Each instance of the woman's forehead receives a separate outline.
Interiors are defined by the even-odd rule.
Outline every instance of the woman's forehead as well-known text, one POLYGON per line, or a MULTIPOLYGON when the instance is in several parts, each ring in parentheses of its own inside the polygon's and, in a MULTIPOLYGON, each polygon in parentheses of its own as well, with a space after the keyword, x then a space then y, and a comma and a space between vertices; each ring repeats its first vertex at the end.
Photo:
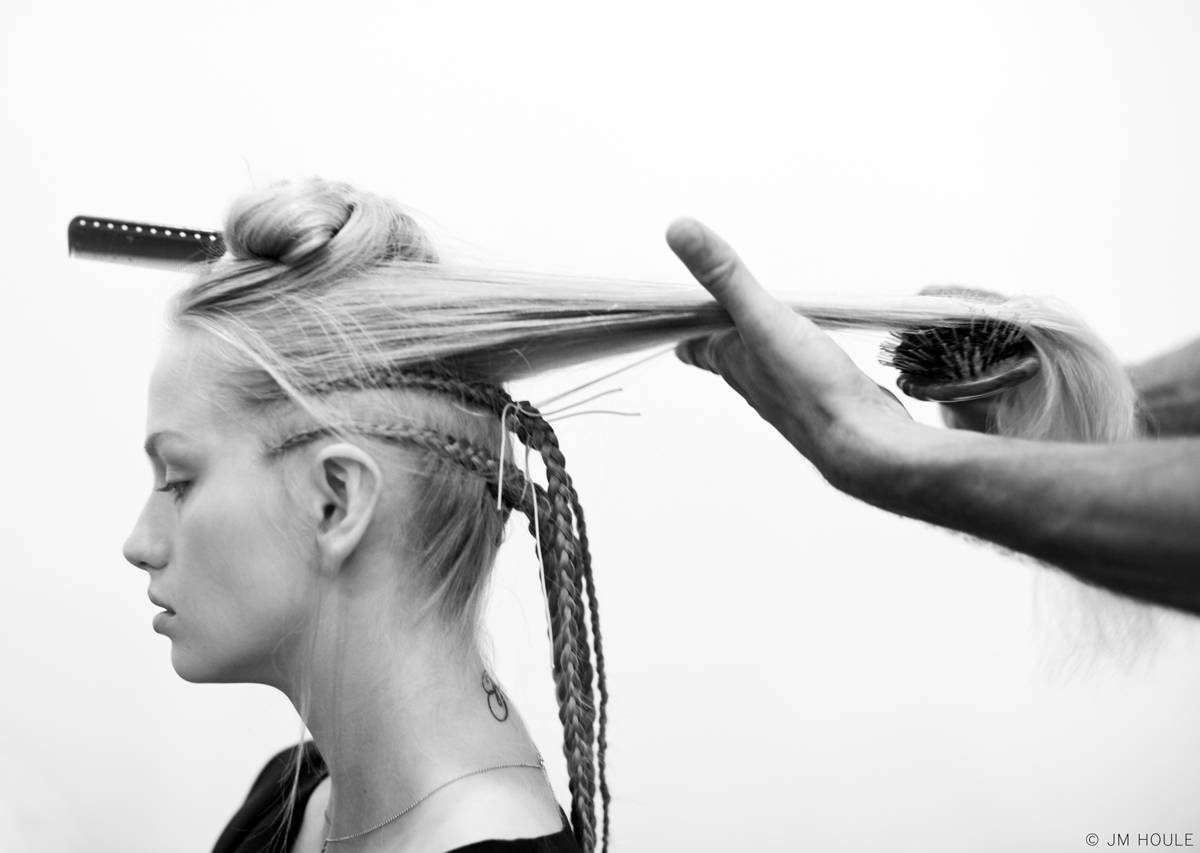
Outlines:
POLYGON ((210 424, 215 414, 228 408, 229 394, 221 382, 223 360, 219 356, 219 349, 209 335, 195 330, 180 329, 172 332, 165 341, 150 380, 148 406, 148 434, 163 430, 183 431, 188 426, 199 428, 210 424))

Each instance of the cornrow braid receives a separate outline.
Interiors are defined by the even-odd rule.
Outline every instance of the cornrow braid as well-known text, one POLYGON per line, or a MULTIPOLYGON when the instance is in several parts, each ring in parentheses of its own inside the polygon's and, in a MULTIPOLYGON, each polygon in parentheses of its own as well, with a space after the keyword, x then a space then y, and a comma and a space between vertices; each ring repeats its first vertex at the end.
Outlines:
POLYGON ((273 450, 278 454, 341 430, 433 453, 484 479, 498 495, 506 511, 515 507, 526 514, 545 569, 545 593, 550 616, 553 669, 560 720, 564 730, 564 754, 567 760, 573 832, 584 853, 592 853, 596 847, 595 797, 598 778, 603 810, 602 848, 608 848, 610 795, 605 766, 608 697, 597 601, 584 515, 553 428, 529 401, 517 402, 499 386, 465 381, 445 374, 402 371, 375 371, 370 374, 323 382, 304 389, 313 394, 372 389, 417 390, 455 398, 463 403, 495 413, 520 442, 541 455, 547 472, 547 488, 529 482, 516 466, 502 467, 499 457, 467 441, 419 427, 358 423, 316 428, 291 436, 273 450), (599 731, 592 683, 599 691, 599 731), (590 643, 585 609, 589 613, 592 638, 590 643))

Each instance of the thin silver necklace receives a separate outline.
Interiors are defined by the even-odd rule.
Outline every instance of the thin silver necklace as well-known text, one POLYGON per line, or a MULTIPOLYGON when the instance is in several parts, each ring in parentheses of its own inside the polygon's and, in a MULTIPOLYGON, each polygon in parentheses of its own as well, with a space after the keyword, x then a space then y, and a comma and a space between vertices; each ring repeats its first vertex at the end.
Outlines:
MULTIPOLYGON (((396 814, 377 824, 361 831, 339 837, 327 836, 322 848, 323 852, 328 844, 346 842, 370 834, 400 819, 430 797, 447 787, 468 777, 502 769, 519 768, 541 769, 545 774, 546 770, 542 756, 539 752, 537 764, 523 762, 509 763, 489 766, 466 772, 443 783, 426 793, 396 814)), ((328 808, 325 813, 325 822, 328 828, 332 828, 328 808)))

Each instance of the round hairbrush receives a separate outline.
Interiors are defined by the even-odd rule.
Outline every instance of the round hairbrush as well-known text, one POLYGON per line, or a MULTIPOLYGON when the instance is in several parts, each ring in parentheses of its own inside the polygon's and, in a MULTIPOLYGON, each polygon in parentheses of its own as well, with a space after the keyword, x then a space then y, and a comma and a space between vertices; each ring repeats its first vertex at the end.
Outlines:
MULTIPOLYGON (((900 370, 897 385, 904 394, 919 400, 946 403, 964 402, 991 396, 1028 380, 1041 370, 1041 362, 1029 339, 1018 325, 1002 320, 983 317, 964 322, 947 323, 895 332, 883 346, 882 363, 900 370)), ((989 292, 960 287, 929 287, 921 291, 922 295, 950 296, 992 303, 1002 302, 1005 298, 989 292)))

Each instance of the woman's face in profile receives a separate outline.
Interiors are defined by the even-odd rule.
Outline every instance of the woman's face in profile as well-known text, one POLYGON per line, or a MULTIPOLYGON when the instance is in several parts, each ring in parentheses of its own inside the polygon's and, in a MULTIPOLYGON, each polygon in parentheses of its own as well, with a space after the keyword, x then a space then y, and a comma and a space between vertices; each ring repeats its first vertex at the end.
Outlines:
POLYGON ((314 539, 303 535, 302 506, 286 492, 283 464, 266 461, 263 445, 246 416, 239 415, 228 390, 219 384, 220 362, 213 357, 214 347, 201 332, 175 331, 165 346, 150 382, 146 448, 153 467, 154 487, 124 547, 126 559, 149 574, 149 598, 165 610, 154 618, 154 630, 171 639, 173 667, 183 679, 198 682, 253 681, 278 685, 289 648, 298 641, 305 616, 311 612, 315 576, 312 557, 300 543, 314 539))

